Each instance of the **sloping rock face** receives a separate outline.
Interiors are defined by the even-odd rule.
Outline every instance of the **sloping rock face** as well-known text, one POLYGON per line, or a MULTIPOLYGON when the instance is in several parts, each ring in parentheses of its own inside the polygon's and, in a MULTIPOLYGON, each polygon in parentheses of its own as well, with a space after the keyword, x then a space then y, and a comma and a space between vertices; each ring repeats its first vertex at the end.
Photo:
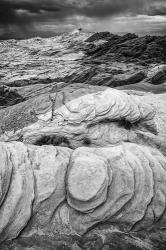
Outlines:
POLYGON ((96 235, 96 246, 100 247, 102 242, 98 241, 103 237, 102 248, 106 243, 110 247, 112 246, 107 237, 108 232, 115 235, 114 242, 118 235, 127 234, 126 246, 132 246, 132 249, 152 249, 161 245, 166 240, 166 236, 162 230, 165 226, 166 176, 166 159, 158 150, 129 143, 123 143, 113 147, 101 148, 89 148, 85 147, 79 148, 74 151, 66 148, 49 146, 38 147, 16 143, 0 143, 0 152, 1 162, 0 169, 1 179, 0 186, 1 190, 0 197, 1 206, 0 213, 0 238, 2 249, 7 249, 15 246, 15 249, 24 249, 25 245, 30 248, 33 241, 33 249, 44 249, 46 243, 48 249, 52 249, 50 243, 54 238, 54 247, 63 247, 64 241, 68 249, 73 249, 74 245, 78 248, 88 249, 84 243, 88 238, 93 242, 94 228, 90 234, 90 229, 96 225, 95 230, 102 232, 100 237, 96 235), (157 235, 163 234, 161 242, 156 243, 153 233, 155 231, 157 235), (105 229, 104 222, 109 226, 110 232, 105 229), (133 236, 135 240, 132 243, 131 239, 133 236), (141 231, 142 237, 138 236, 141 231), (9 241, 16 238, 16 241, 9 241))

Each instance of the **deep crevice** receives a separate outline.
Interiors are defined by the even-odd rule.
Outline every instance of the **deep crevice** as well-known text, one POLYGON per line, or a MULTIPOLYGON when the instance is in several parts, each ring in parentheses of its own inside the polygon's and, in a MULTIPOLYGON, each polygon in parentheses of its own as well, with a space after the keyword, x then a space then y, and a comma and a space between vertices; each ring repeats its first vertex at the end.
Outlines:
POLYGON ((59 146, 71 148, 70 142, 69 141, 65 136, 53 135, 45 135, 43 136, 36 140, 37 141, 33 144, 38 146, 47 145, 59 146))

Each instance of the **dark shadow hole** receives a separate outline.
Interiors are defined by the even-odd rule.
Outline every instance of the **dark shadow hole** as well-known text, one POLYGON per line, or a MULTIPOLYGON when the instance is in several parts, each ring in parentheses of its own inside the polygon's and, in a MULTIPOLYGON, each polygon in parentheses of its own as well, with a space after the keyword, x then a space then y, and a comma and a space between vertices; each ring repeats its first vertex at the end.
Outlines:
POLYGON ((83 145, 88 146, 91 144, 91 140, 89 138, 85 137, 83 139, 83 145))
POLYGON ((125 128, 126 130, 130 130, 132 128, 133 124, 128 121, 124 119, 120 120, 118 120, 118 125, 121 127, 125 128))
POLYGON ((49 145, 58 146, 71 148, 70 142, 69 141, 66 137, 62 136, 54 135, 48 135, 46 136, 47 135, 43 136, 37 140, 35 140, 37 141, 33 144, 39 146, 45 145, 49 145))

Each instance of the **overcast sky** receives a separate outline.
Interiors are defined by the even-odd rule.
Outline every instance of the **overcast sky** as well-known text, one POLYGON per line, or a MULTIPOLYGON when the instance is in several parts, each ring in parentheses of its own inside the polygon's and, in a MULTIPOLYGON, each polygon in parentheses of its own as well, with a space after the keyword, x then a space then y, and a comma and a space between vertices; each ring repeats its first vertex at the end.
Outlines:
POLYGON ((134 32, 140 34, 153 34, 166 35, 166 0, 0 0, 0 39, 17 38, 23 38, 35 36, 52 36, 58 33, 69 31, 80 27, 87 31, 109 31, 115 33, 119 33, 134 32))

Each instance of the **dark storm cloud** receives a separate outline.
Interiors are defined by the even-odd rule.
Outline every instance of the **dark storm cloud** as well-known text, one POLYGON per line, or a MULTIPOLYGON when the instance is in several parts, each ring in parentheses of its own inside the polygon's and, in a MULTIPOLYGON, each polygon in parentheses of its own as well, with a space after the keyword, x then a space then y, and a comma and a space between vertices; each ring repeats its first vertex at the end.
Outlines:
POLYGON ((142 0, 108 0, 102 1, 98 0, 100 1, 89 1, 89 3, 80 10, 84 15, 97 17, 101 18, 103 17, 112 16, 123 13, 129 12, 134 14, 135 13, 141 10, 144 4, 144 1, 142 0))
POLYGON ((0 39, 4 39, 20 37, 26 37, 30 36, 37 35, 34 23, 41 23, 48 22, 51 20, 59 21, 63 19, 68 15, 72 15, 72 8, 63 3, 63 0, 59 1, 50 0, 46 1, 47 0, 21 0, 23 1, 15 0, 0 0, 0 39))
POLYGON ((34 21, 40 21, 47 18, 61 19, 74 14, 79 15, 102 17, 113 15, 124 12, 129 11, 136 13, 142 6, 145 1, 141 0, 98 0, 74 0, 49 0, 25 0, 21 1, 15 0, 0 0, 0 24, 21 24, 34 21), (22 14, 20 10, 25 10, 22 14))
POLYGON ((147 14, 153 16, 158 15, 165 16, 166 14, 166 1, 164 0, 160 0, 156 1, 152 1, 151 5, 150 3, 147 11, 147 14))
POLYGON ((55 16, 55 18, 57 14, 58 19, 61 15, 63 7, 58 4, 51 1, 38 1, 36 0, 32 1, 28 0, 24 1, 10 0, 0 0, 0 24, 2 25, 15 24, 22 24, 36 20, 40 20, 46 16, 50 14, 46 12, 54 12, 55 16))
POLYGON ((73 19, 73 23, 78 21, 73 18, 76 16, 81 16, 93 19, 94 18, 101 20, 108 17, 120 15, 125 15, 127 12, 131 15, 143 14, 154 15, 164 15, 166 10, 165 0, 0 0, 0 37, 2 37, 2 32, 5 34, 10 32, 11 29, 15 30, 15 36, 17 36, 17 32, 26 33, 32 32, 35 24, 35 28, 38 24, 45 23, 56 23, 60 25, 64 24, 68 24, 68 18, 73 19))
POLYGON ((149 9, 148 14, 149 15, 154 16, 159 15, 163 16, 166 15, 166 6, 164 7, 160 7, 162 8, 156 7, 158 8, 154 7, 156 8, 153 7, 149 9))

